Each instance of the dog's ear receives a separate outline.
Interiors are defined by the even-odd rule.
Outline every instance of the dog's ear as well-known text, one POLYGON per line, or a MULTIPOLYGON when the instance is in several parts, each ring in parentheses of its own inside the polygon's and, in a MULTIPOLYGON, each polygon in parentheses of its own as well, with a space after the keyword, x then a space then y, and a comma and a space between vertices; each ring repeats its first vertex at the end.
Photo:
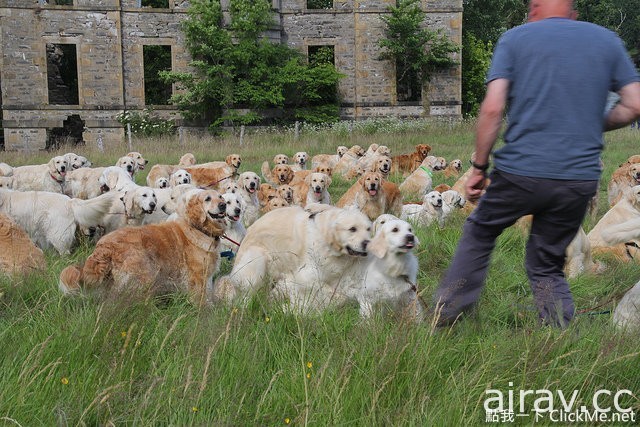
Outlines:
POLYGON ((383 258, 386 254, 388 249, 388 245, 386 241, 386 235, 382 228, 380 229, 373 238, 367 246, 367 251, 378 258, 383 258))
POLYGON ((127 191, 121 199, 123 201, 128 215, 132 215, 133 214, 137 216, 140 212, 137 212, 141 210, 140 209, 134 210, 136 205, 135 204, 135 191, 127 191))
POLYGON ((184 210, 185 216, 190 224, 200 226, 204 224, 207 218, 207 214, 203 208, 203 194, 196 194, 188 199, 184 210))
POLYGON ((233 155, 229 154, 231 155, 227 155, 225 159, 225 163, 230 166, 232 166, 233 156, 233 155))
POLYGON ((329 187, 331 185, 332 179, 330 176, 325 174, 326 183, 327 183, 326 187, 329 187))
POLYGON ((51 158, 47 164, 50 172, 50 174, 55 175, 57 172, 55 165, 55 158, 51 158))
POLYGON ((312 173, 309 173, 304 179, 305 184, 308 186, 310 186, 311 185, 312 173))

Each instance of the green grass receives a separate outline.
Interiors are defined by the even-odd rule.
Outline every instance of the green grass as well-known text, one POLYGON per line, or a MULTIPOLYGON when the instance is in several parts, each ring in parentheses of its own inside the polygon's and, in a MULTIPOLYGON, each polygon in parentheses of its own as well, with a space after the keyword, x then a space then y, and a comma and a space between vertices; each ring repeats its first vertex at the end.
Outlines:
MULTIPOLYGON (((92 247, 84 241, 69 258, 47 253, 47 272, 27 278, 0 278, 0 425, 287 425, 387 425, 484 425, 485 390, 541 389, 579 391, 579 405, 591 406, 591 398, 597 389, 631 389, 635 396, 620 402, 640 412, 640 334, 622 335, 611 326, 610 314, 579 315, 566 331, 538 327, 523 264, 525 237, 516 230, 507 230, 499 241, 478 313, 451 329, 435 330, 428 324, 415 325, 381 315, 363 323, 355 306, 299 318, 257 296, 247 308, 219 306, 198 310, 178 296, 168 301, 125 301, 62 297, 57 288, 58 273, 67 265, 88 256, 92 247)), ((241 147, 236 136, 188 141, 180 148, 174 138, 150 141, 134 140, 134 148, 154 163, 175 163, 185 151, 192 151, 200 162, 220 159, 232 152, 239 152, 245 160, 241 169, 259 171, 259 164, 279 152, 333 152, 337 145, 378 143, 389 146, 394 153, 407 152, 417 143, 430 143, 435 154, 467 161, 473 149, 472 125, 439 123, 413 128, 382 121, 360 126, 351 135, 347 130, 303 132, 297 141, 291 132, 249 134, 241 147)), ((452 256, 464 218, 457 215, 442 230, 435 226, 419 229, 419 288, 428 302, 452 256)), ((638 267, 607 260, 608 270, 600 276, 586 275, 570 281, 578 309, 612 310, 621 293, 639 280, 638 267)), ((627 129, 608 134, 599 217, 606 211, 606 183, 613 170, 631 154, 636 154, 640 134, 627 129)), ((93 146, 75 149, 99 166, 111 164, 128 150, 126 142, 100 153, 93 146)), ((2 153, 2 160, 13 165, 46 162, 52 153, 2 153)), ((350 183, 336 178, 330 190, 335 201, 350 183)), ((531 424, 534 419, 521 417, 516 424, 531 424)), ((144 173, 136 181, 144 183, 144 173)))

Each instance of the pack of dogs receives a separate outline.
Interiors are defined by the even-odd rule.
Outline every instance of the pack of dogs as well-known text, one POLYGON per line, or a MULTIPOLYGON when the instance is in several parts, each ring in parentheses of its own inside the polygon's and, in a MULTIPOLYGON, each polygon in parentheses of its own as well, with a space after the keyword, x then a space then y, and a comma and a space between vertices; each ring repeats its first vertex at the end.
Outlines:
MULTIPOLYGON (((468 215, 475 206, 464 199, 464 183, 471 167, 464 173, 462 160, 433 156, 430 144, 418 144, 411 153, 393 155, 385 145, 371 144, 367 150, 358 145, 337 147, 335 154, 310 155, 305 151, 277 155, 262 164, 259 173, 241 170, 242 160, 239 154, 230 154, 223 160, 198 163, 194 155, 186 152, 176 164, 155 164, 149 169, 144 186, 136 183, 136 174, 150 163, 139 152, 130 152, 110 166, 96 167, 85 157, 72 153, 54 157, 46 164, 13 167, 0 162, 0 246, 13 248, 0 254, 0 271, 9 275, 26 274, 44 267, 43 249, 70 255, 80 236, 88 236, 96 241, 92 254, 83 262, 66 267, 60 274, 59 289, 66 294, 88 293, 157 296, 178 292, 187 294, 195 306, 250 300, 261 290, 297 313, 323 310, 329 307, 355 303, 364 319, 385 308, 420 321, 428 311, 417 285, 419 262, 414 252, 419 243, 414 227, 444 227, 451 214, 468 215), (338 177, 352 182, 343 195, 331 198, 330 185, 338 177), (231 272, 219 277, 221 256, 231 259, 231 272), (456 177, 455 185, 434 184, 434 180, 456 177)), ((566 277, 603 272, 607 265, 591 256, 596 254, 626 262, 640 262, 640 156, 632 156, 614 172, 608 185, 609 210, 587 234, 582 227, 567 250, 566 277)), ((640 324, 628 311, 613 316, 619 325, 640 324)), ((531 218, 523 218, 517 225, 525 230, 531 218)))

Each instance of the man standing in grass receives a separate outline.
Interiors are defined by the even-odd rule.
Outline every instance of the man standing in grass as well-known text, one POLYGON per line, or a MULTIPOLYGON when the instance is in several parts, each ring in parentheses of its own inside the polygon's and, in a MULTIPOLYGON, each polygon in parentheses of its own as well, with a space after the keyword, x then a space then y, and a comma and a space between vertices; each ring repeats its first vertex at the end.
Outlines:
POLYGON ((565 327, 573 317, 575 309, 571 293, 563 272, 566 249, 580 227, 590 200, 595 195, 601 170, 599 160, 603 145, 602 132, 623 127, 640 117, 640 79, 620 39, 613 32, 593 24, 576 21, 572 0, 531 0, 529 7, 530 22, 505 32, 496 46, 487 80, 487 92, 481 106, 476 132, 473 172, 466 184, 467 198, 479 201, 479 205, 467 220, 453 260, 435 295, 436 313, 440 325, 450 324, 476 303, 484 286, 491 254, 498 236, 522 216, 532 214, 533 219, 527 244, 525 266, 541 321, 546 324, 565 327), (494 153, 494 168, 484 195, 490 155, 500 130, 505 109, 508 123, 504 137, 505 145, 494 153), (620 94, 620 102, 603 117, 609 89, 620 94))

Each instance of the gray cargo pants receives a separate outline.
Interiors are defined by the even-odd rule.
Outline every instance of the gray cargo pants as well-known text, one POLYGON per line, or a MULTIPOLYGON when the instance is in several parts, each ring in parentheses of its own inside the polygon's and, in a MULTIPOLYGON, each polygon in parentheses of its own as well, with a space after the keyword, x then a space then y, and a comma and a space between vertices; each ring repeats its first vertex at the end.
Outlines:
POLYGON ((494 170, 490 176, 491 184, 480 200, 478 206, 465 222, 462 235, 452 261, 435 295, 434 300, 441 325, 449 324, 475 304, 483 288, 491 255, 496 239, 504 229, 514 224, 520 217, 530 214, 534 216, 526 249, 525 266, 541 321, 551 325, 565 327, 573 317, 575 309, 571 293, 563 272, 566 249, 575 236, 583 220, 589 201, 594 195, 598 185, 598 181, 561 180, 520 176, 494 170))

